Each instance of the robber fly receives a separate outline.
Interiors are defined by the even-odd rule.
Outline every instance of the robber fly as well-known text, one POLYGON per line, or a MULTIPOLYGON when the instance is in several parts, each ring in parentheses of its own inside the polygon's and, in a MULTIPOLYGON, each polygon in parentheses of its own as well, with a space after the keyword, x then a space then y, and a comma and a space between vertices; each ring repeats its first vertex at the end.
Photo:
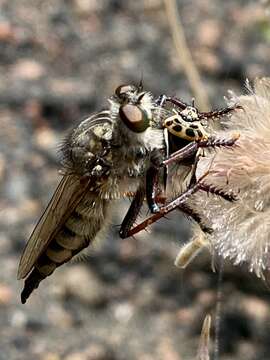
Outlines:
POLYGON ((231 137, 227 139, 219 139, 210 135, 207 121, 225 116, 240 108, 238 105, 215 111, 205 112, 199 112, 197 108, 193 104, 189 105, 176 98, 163 95, 157 101, 158 106, 164 107, 166 103, 173 104, 174 107, 170 109, 170 115, 163 120, 163 126, 165 129, 165 134, 167 154, 167 158, 162 160, 159 156, 151 161, 149 167, 146 172, 146 197, 149 209, 154 215, 148 218, 138 225, 132 228, 142 205, 142 195, 143 191, 140 187, 135 195, 129 210, 123 222, 120 232, 121 238, 132 236, 163 217, 170 212, 177 208, 195 220, 201 227, 204 232, 211 232, 211 229, 202 222, 201 214, 196 213, 193 209, 189 207, 186 200, 197 191, 202 190, 220 196, 229 201, 236 201, 236 196, 220 189, 213 185, 207 185, 203 181, 207 174, 204 174, 200 179, 196 180, 196 171, 198 160, 202 154, 201 150, 208 148, 233 146, 239 137, 239 134, 235 134, 231 137), (178 195, 175 199, 160 208, 157 203, 157 193, 160 169, 165 167, 172 182, 172 193, 178 195))
POLYGON ((129 190, 136 190, 138 186, 138 179, 144 174, 149 158, 148 154, 154 148, 160 149, 164 148, 163 131, 155 122, 156 117, 161 113, 151 93, 142 90, 142 86, 123 85, 116 88, 114 95, 109 98, 110 109, 96 113, 80 123, 68 136, 62 148, 64 174, 47 208, 39 220, 24 249, 18 268, 18 279, 26 278, 20 300, 25 303, 29 296, 42 280, 53 273, 55 269, 68 261, 95 240, 99 231, 103 228, 109 208, 113 199, 118 199, 129 190))

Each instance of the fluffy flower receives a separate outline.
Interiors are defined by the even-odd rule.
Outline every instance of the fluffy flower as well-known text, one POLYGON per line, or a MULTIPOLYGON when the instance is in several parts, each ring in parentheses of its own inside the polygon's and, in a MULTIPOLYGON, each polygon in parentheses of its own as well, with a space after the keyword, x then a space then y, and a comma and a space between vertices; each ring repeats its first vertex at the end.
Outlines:
POLYGON ((262 78, 255 81, 253 90, 247 82, 248 94, 240 97, 231 94, 231 101, 242 106, 243 110, 237 111, 225 123, 226 130, 216 132, 216 136, 227 137, 232 133, 239 132, 241 137, 237 142, 237 146, 231 149, 220 150, 215 153, 210 153, 199 161, 198 168, 198 177, 203 174, 206 170, 210 169, 210 173, 205 180, 208 184, 212 184, 226 190, 235 192, 240 200, 230 203, 218 197, 201 193, 191 198, 192 206, 199 210, 204 209, 203 215, 214 230, 208 239, 213 249, 222 257, 231 259, 234 264, 247 263, 250 271, 254 271, 258 277, 263 277, 264 270, 270 269, 270 78, 262 78))

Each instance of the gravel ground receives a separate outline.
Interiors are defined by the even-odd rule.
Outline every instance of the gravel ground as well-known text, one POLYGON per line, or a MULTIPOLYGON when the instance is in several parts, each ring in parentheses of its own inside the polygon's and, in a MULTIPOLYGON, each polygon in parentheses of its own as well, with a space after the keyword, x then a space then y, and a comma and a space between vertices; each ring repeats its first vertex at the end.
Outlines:
MULTIPOLYGON (((84 262, 78 262, 62 267, 51 277, 45 280, 26 305, 21 305, 19 300, 22 283, 15 280, 18 262, 24 244, 59 180, 59 162, 57 147, 67 130, 85 115, 106 106, 106 99, 117 85, 128 82, 138 82, 142 75, 146 87, 155 93, 176 94, 188 102, 192 96, 173 45, 163 2, 159 0, 46 0, 0 0, 0 183, 1 187, 0 210, 0 263, 3 270, 0 275, 0 359, 81 360, 170 360, 195 359, 202 322, 206 314, 215 312, 218 276, 212 272, 208 255, 200 257, 184 273, 175 268, 173 262, 180 244, 188 240, 190 223, 177 213, 153 227, 150 234, 142 234, 135 239, 119 240, 117 230, 129 202, 118 203, 106 239, 96 245, 84 262)), ((223 97, 229 89, 242 92, 244 79, 269 75, 270 37, 269 19, 261 2, 233 0, 202 0, 178 0, 179 11, 193 56, 202 75, 204 85, 214 107, 224 105, 223 97)), ((269 333, 269 287, 242 269, 233 268, 227 263, 222 286, 222 311, 220 327, 220 359, 264 360, 270 358, 269 333)))

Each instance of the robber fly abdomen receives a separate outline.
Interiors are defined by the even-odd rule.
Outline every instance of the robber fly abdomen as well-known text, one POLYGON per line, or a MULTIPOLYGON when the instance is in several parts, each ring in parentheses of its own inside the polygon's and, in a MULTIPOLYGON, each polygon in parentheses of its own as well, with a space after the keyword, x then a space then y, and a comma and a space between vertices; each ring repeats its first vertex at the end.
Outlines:
POLYGON ((67 262, 90 244, 95 239, 97 234, 104 224, 106 215, 107 201, 100 199, 98 200, 97 194, 89 192, 74 210, 58 232, 53 240, 49 244, 46 250, 38 257, 30 276, 26 279, 24 289, 21 295, 22 303, 25 303, 27 299, 33 290, 38 287, 39 283, 48 276, 52 274, 56 268, 67 262))

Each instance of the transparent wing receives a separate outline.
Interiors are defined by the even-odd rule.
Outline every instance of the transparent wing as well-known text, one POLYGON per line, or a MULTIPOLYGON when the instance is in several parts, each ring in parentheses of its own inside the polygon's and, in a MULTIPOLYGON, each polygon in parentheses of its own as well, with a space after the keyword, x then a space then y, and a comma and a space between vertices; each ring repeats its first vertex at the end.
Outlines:
MULTIPOLYGON (((17 277, 21 279, 26 277, 33 267, 37 259, 47 247, 50 242, 55 236, 65 222, 82 199, 86 191, 88 191, 94 179, 83 177, 67 173, 62 179, 53 195, 51 200, 32 233, 25 247, 20 260, 17 277)), ((72 139, 70 140, 75 141, 87 131, 91 139, 93 137, 98 138, 94 131, 98 129, 98 126, 107 123, 112 127, 112 121, 109 111, 104 110, 93 115, 80 123, 71 133, 72 139)), ((95 167, 95 160, 102 156, 102 142, 97 140, 93 143, 98 143, 100 147, 96 147, 93 152, 96 157, 92 164, 95 167)), ((62 147, 66 147, 64 143, 62 147)), ((62 152, 66 152, 64 148, 62 152)))
POLYGON ((37 259, 48 245, 50 242, 81 200, 89 187, 90 183, 90 179, 81 179, 74 175, 68 175, 63 177, 47 207, 32 233, 25 247, 20 260, 17 277, 21 279, 27 276, 37 259))

